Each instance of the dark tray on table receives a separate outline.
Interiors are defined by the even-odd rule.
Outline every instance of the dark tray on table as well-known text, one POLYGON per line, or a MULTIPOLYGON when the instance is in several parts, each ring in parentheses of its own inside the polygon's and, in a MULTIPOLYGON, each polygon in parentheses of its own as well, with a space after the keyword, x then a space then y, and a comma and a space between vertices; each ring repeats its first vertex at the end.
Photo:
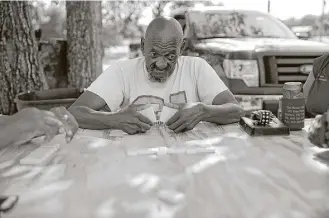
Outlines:
POLYGON ((250 135, 253 136, 272 135, 289 135, 290 133, 290 129, 277 118, 276 117, 272 119, 271 123, 263 126, 256 125, 252 119, 247 117, 242 117, 239 123, 242 128, 250 135))

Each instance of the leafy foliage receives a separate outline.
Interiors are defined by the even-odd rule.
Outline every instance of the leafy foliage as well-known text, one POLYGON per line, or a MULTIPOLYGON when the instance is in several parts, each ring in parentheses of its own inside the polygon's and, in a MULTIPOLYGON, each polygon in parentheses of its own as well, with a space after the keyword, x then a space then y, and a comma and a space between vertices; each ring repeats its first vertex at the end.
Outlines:
MULTIPOLYGON (((201 3, 205 5, 221 5, 220 3, 209 0, 205 1, 200 0, 194 1, 174 1, 164 0, 146 1, 116 0, 114 1, 102 0, 102 13, 103 19, 102 40, 105 47, 115 46, 122 43, 122 40, 126 38, 139 38, 143 33, 146 27, 145 25, 140 22, 145 11, 146 10, 151 9, 153 17, 163 15, 165 9, 171 10, 182 7, 191 7, 198 3, 201 3)), ((32 21, 35 30, 40 29, 42 30, 42 39, 47 40, 51 38, 66 38, 66 14, 65 1, 51 1, 50 3, 46 3, 43 1, 31 1, 28 3, 32 6, 33 12, 33 17, 32 21)))
POLYGON ((51 38, 65 38, 66 30, 66 13, 65 2, 63 1, 55 2, 57 1, 51 1, 49 5, 42 1, 32 1, 28 3, 33 6, 32 8, 32 23, 35 30, 42 29, 41 39, 47 40, 51 38))
POLYGON ((185 8, 194 6, 197 4, 202 4, 205 6, 214 6, 212 5, 222 6, 223 4, 219 1, 204 0, 186 1, 167 1, 161 0, 163 1, 151 1, 154 3, 151 5, 152 9, 153 17, 155 17, 163 15, 164 11, 164 10, 166 7, 170 10, 176 10, 174 9, 185 7, 185 8))
POLYGON ((143 26, 139 22, 140 18, 142 17, 142 13, 149 2, 143 1, 132 1, 122 0, 120 1, 103 1, 103 7, 102 11, 103 19, 104 32, 112 32, 118 35, 120 35, 124 38, 133 38, 141 36, 143 32, 143 26))

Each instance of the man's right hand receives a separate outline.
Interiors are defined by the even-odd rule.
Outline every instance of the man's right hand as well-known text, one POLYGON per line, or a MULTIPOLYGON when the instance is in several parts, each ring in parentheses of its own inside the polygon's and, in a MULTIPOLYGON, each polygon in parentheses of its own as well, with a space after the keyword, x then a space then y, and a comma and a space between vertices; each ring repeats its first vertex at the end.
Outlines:
POLYGON ((113 115, 113 117, 112 121, 114 125, 115 129, 119 129, 129 134, 145 133, 146 131, 150 129, 153 124, 151 120, 139 113, 138 111, 144 109, 144 106, 139 106, 133 105, 121 110, 113 115))

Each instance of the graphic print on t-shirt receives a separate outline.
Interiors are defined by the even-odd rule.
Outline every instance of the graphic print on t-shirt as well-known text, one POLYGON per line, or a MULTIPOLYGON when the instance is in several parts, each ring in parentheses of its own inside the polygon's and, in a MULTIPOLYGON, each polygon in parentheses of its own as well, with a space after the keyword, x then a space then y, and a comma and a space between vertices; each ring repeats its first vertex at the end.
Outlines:
POLYGON ((132 103, 132 105, 144 105, 148 104, 152 106, 156 116, 157 120, 158 120, 164 104, 164 100, 161 98, 157 96, 149 95, 140 95, 142 96, 138 96, 132 103))
MULTIPOLYGON (((140 95, 142 96, 138 96, 132 103, 132 105, 143 105, 148 104, 152 106, 154 111, 156 115, 157 120, 161 119, 160 118, 161 113, 162 109, 165 104, 164 99, 157 96, 149 95, 140 95)), ((179 92, 170 94, 169 100, 171 104, 182 104, 187 103, 186 91, 179 91, 179 92)))
POLYGON ((186 91, 185 93, 185 91, 181 91, 176 93, 170 94, 169 99, 170 103, 174 104, 178 104, 187 103, 186 91))
POLYGON ((104 100, 108 106, 109 110, 115 112, 130 105, 137 98, 136 103, 146 104, 151 102, 160 110, 163 105, 170 107, 177 108, 177 104, 189 102, 201 102, 205 104, 212 104, 214 98, 220 93, 228 89, 227 87, 217 74, 215 70, 203 59, 199 57, 180 56, 178 60, 173 73, 164 84, 154 83, 149 80, 144 57, 114 62, 90 85, 87 90, 95 94, 104 100), (152 97, 147 95, 152 95, 152 97))

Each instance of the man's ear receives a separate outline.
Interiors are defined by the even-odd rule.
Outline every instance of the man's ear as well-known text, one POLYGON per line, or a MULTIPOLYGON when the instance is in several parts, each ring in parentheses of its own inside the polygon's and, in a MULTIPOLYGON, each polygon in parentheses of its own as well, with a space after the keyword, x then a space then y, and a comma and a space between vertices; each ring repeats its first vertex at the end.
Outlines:
POLYGON ((141 45, 141 50, 144 56, 144 42, 145 40, 142 36, 141 38, 141 43, 140 47, 141 45))
POLYGON ((186 44, 187 41, 185 37, 182 42, 182 44, 180 50, 180 55, 182 55, 185 50, 187 43, 186 44))

